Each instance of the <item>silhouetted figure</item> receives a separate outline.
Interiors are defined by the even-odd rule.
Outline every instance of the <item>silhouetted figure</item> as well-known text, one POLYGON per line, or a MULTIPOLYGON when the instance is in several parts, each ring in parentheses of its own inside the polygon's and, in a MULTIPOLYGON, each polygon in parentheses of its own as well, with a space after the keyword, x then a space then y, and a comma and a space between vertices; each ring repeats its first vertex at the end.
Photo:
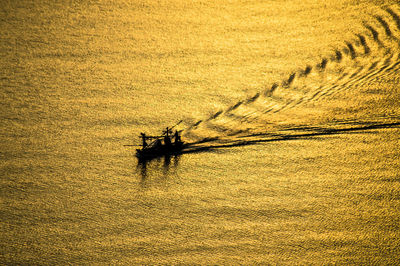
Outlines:
POLYGON ((154 146, 157 148, 160 148, 162 145, 160 138, 159 140, 158 138, 155 142, 154 146))
POLYGON ((165 146, 169 147, 170 145, 171 147, 171 140, 169 136, 168 137, 168 133, 164 138, 164 142, 165 146))
POLYGON ((177 144, 181 142, 181 138, 177 130, 176 129, 174 136, 174 140, 175 144, 177 144))

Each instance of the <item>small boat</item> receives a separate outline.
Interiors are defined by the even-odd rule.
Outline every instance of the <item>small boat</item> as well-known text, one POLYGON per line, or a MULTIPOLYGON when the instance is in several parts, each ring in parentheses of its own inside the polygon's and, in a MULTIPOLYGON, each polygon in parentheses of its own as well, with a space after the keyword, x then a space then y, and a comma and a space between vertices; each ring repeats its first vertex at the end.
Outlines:
POLYGON ((172 135, 172 128, 167 127, 165 131, 159 136, 148 136, 144 133, 141 133, 142 145, 142 149, 136 149, 136 157, 140 160, 150 160, 159 157, 163 156, 176 155, 181 153, 184 147, 184 142, 182 141, 178 131, 175 131, 175 134, 172 135), (153 141, 149 144, 147 143, 148 139, 149 140, 153 141))

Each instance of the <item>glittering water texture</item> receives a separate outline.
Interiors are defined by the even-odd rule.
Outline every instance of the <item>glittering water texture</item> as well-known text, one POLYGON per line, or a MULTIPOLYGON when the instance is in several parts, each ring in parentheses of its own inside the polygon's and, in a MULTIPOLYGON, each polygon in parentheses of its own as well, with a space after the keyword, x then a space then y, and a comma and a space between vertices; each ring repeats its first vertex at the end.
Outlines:
POLYGON ((1 244, 0 263, 5 264, 355 264, 398 264, 400 251, 400 175, 399 135, 400 131, 399 87, 400 75, 400 5, 395 1, 305 0, 285 1, 121 1, 92 2, 4 1, 1 6, 0 35, 1 135, 0 159, 1 167, 1 244), (180 156, 162 157, 140 164, 134 156, 135 149, 125 144, 140 144, 139 133, 155 134, 181 120, 178 126, 188 146, 180 156))

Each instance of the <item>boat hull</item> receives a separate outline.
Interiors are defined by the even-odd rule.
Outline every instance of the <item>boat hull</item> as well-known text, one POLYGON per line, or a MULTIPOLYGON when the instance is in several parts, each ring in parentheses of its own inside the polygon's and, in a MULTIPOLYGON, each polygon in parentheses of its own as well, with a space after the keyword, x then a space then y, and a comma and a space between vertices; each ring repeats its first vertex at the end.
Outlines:
POLYGON ((184 147, 183 141, 179 143, 174 143, 173 145, 167 146, 163 145, 159 147, 153 147, 141 149, 137 149, 136 152, 136 157, 140 160, 150 160, 159 157, 171 155, 176 155, 181 154, 184 147))

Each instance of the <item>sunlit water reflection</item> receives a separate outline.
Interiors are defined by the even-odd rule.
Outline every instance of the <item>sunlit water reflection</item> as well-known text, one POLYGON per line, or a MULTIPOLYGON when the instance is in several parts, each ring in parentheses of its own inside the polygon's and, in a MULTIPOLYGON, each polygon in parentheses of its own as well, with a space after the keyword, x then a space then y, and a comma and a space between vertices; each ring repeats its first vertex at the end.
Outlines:
POLYGON ((0 261, 4 264, 195 264, 318 264, 329 263, 372 264, 396 264, 400 253, 399 232, 400 217, 399 92, 400 6, 394 1, 356 1, 338 0, 323 4, 313 1, 235 2, 179 1, 160 1, 79 3, 9 2, 2 6, 1 37, 2 67, 0 71, 1 97, 1 250, 0 261), (183 119, 179 127, 188 146, 181 155, 158 158, 140 164, 134 156, 134 148, 122 145, 136 143, 140 132, 154 133, 183 119))

